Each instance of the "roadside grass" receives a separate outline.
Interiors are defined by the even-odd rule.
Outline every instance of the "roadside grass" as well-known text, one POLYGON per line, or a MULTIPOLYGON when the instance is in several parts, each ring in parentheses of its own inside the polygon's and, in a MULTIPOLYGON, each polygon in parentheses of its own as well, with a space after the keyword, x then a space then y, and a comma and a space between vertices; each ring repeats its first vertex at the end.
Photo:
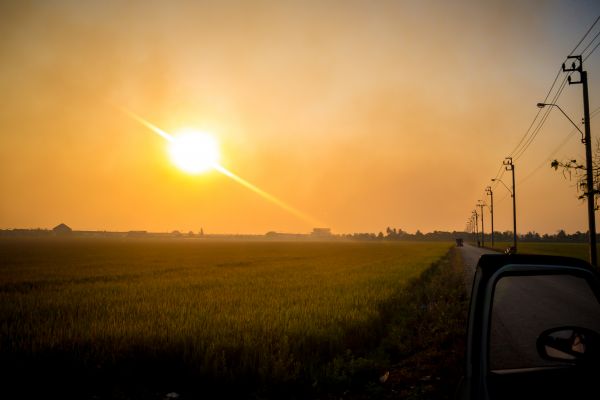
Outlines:
POLYGON ((0 241, 0 372, 9 384, 7 393, 23 398, 28 394, 57 393, 63 398, 161 398, 168 392, 178 392, 183 398, 200 396, 254 398, 330 398, 334 395, 384 397, 400 392, 416 397, 421 392, 441 399, 457 371, 456 363, 464 330, 465 296, 456 252, 448 253, 449 243, 363 242, 212 242, 155 240, 4 240, 0 241), (382 384, 378 377, 390 370, 389 379, 382 384))
POLYGON ((464 372, 464 356, 468 299, 464 289, 462 260, 458 251, 451 249, 443 258, 434 263, 417 278, 412 279, 382 311, 389 318, 386 331, 376 348, 364 354, 349 352, 331 362, 328 376, 330 384, 337 377, 341 385, 330 389, 327 399, 340 398, 340 392, 343 399, 411 399, 415 400, 430 399, 436 400, 453 399, 464 372))
POLYGON ((382 397, 388 399, 396 398, 411 399, 452 399, 464 371, 464 360, 468 297, 464 290, 463 265, 459 252, 453 247, 445 257, 435 263, 418 278, 412 281, 403 292, 400 299, 396 304, 388 336, 382 342, 381 351, 390 356, 391 368, 388 386, 382 397))
MULTIPOLYGON (((566 256, 573 257, 589 261, 589 247, 587 243, 571 243, 549 242, 518 242, 518 249, 519 253, 555 255, 566 256)), ((494 248, 503 252, 506 248, 512 246, 512 242, 500 242, 495 244, 494 248)), ((598 253, 600 256, 600 251, 598 253)))

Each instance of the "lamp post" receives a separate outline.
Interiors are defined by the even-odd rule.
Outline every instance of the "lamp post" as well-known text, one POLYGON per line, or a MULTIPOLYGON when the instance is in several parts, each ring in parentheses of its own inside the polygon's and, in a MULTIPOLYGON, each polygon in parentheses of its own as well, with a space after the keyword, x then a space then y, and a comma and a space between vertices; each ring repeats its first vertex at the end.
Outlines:
POLYGON ((545 106, 549 106, 558 108, 561 112, 569 121, 582 135, 582 140, 581 138, 582 143, 586 143, 586 140, 584 132, 580 129, 564 111, 558 104, 552 103, 537 103, 537 107, 540 108, 544 108, 545 106))
POLYGON ((472 212, 474 221, 475 231, 475 240, 477 243, 479 248, 478 231, 478 215, 476 210, 473 210, 472 212))
POLYGON ((481 246, 484 247, 485 247, 484 235, 484 214, 483 210, 484 204, 481 200, 478 200, 477 207, 480 207, 481 221, 481 246))
POLYGON ((512 164, 512 159, 508 158, 506 160, 510 160, 510 164, 505 164, 508 171, 509 170, 512 170, 513 174, 513 183, 512 190, 500 179, 491 179, 492 182, 500 182, 510 193, 513 200, 513 243, 514 253, 517 249, 516 216, 516 202, 515 191, 514 168, 514 164, 512 164), (511 168, 509 169, 509 165, 511 168))
POLYGON ((486 195, 487 193, 490 197, 491 201, 490 207, 491 219, 491 246, 493 249, 494 245, 494 219, 493 198, 493 192, 491 186, 487 186, 486 189, 486 195))
POLYGON ((512 157, 506 157, 504 161, 503 160, 503 165, 505 165, 505 169, 512 172, 512 192, 513 214, 513 252, 516 253, 517 251, 517 238, 516 215, 516 196, 515 173, 515 167, 513 162, 512 157))
MULTIPOLYGON (((581 131, 581 130, 563 110, 558 104, 550 103, 537 103, 537 107, 542 108, 549 106, 558 108, 561 112, 569 121, 582 135, 581 141, 585 145, 586 161, 586 190, 588 217, 589 235, 589 248, 590 252, 589 256, 590 262, 594 267, 597 267, 597 249, 596 236, 595 209, 594 198, 595 194, 593 174, 593 165, 591 143, 591 135, 589 123, 589 112, 586 107, 586 114, 584 118, 585 126, 585 133, 581 131)), ((585 92, 587 95, 587 75, 585 75, 586 79, 585 92)), ((584 102, 584 106, 588 103, 584 102)))

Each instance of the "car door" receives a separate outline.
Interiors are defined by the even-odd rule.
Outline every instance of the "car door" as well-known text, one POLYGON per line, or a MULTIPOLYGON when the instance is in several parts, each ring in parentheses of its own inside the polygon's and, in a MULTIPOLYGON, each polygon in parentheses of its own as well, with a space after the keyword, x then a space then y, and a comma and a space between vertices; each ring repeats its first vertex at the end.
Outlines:
POLYGON ((467 337, 466 378, 461 390, 461 397, 469 399, 501 399, 538 398, 542 399, 595 398, 600 397, 598 349, 600 342, 600 283, 597 273, 586 263, 580 260, 563 257, 524 255, 498 255, 482 255, 477 267, 472 290, 467 337))

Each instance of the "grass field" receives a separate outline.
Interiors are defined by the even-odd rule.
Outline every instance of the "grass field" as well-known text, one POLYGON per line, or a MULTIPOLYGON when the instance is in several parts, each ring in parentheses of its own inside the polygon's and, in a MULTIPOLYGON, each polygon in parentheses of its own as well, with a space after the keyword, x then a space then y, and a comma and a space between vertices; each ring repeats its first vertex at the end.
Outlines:
MULTIPOLYGON (((0 243, 0 360, 3 375, 17 379, 24 375, 52 377, 46 383, 64 387, 73 382, 84 382, 85 389, 91 393, 106 391, 106 382, 124 381, 145 386, 140 392, 237 390, 241 393, 270 393, 273 398, 282 390, 297 388, 300 392, 326 390, 337 385, 349 385, 363 370, 369 370, 368 354, 380 350, 382 341, 390 336, 390 321, 407 320, 415 316, 396 316, 392 311, 401 309, 400 301, 410 304, 405 288, 449 251, 449 243, 331 242, 225 242, 193 240, 3 239, 0 243)), ((108 397, 128 397, 105 392, 108 397)))
MULTIPOLYGON (((582 259, 589 262, 589 247, 587 243, 567 243, 545 242, 518 242, 518 249, 519 253, 538 254, 568 256, 582 259)), ((512 246, 512 242, 501 242, 495 244, 495 248, 502 250, 512 246)))

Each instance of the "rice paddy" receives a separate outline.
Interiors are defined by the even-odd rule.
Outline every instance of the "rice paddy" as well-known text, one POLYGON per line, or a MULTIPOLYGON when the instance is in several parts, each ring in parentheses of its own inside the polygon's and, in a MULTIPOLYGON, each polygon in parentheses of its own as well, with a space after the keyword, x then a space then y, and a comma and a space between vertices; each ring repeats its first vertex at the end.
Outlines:
POLYGON ((162 240, 58 238, 34 239, 4 239, 0 241, 0 351, 2 372, 15 377, 36 372, 53 376, 56 383, 67 375, 90 383, 117 379, 165 382, 171 385, 195 383, 211 390, 220 385, 234 384, 239 388, 313 387, 327 385, 336 362, 345 357, 360 357, 378 346, 385 333, 389 317, 385 310, 398 299, 405 286, 448 252, 450 243, 213 241, 197 239, 162 240))

